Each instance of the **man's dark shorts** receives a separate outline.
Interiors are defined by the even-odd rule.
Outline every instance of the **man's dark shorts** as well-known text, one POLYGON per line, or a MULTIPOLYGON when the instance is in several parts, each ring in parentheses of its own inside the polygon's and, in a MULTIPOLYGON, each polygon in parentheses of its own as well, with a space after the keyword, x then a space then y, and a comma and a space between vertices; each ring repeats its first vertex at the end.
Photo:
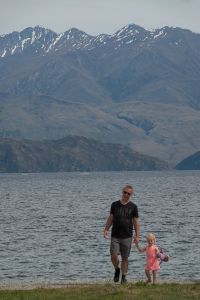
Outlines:
POLYGON ((111 240, 110 251, 111 255, 114 254, 121 254, 122 257, 129 257, 132 243, 132 238, 116 238, 112 237, 111 240))

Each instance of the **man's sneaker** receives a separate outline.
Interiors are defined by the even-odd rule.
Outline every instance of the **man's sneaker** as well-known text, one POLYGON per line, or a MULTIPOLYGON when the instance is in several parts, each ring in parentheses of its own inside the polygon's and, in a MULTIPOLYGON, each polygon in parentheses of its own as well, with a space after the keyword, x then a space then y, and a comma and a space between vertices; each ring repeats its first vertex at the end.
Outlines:
POLYGON ((120 272, 120 268, 116 268, 118 269, 115 269, 114 278, 114 282, 118 282, 119 280, 120 272))
POLYGON ((121 282, 121 284, 126 284, 127 282, 126 275, 122 275, 121 282))

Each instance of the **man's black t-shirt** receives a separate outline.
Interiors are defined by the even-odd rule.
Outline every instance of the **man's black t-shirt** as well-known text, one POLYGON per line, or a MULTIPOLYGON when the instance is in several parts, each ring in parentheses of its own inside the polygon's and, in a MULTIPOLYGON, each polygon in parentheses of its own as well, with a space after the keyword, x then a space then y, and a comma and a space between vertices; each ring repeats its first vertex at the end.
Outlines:
POLYGON ((138 218, 138 210, 137 205, 136 205, 132 202, 128 202, 127 204, 123 205, 120 200, 112 203, 110 212, 113 216, 113 223, 111 236, 117 238, 127 238, 132 237, 133 233, 133 224, 132 219, 135 218, 133 217, 138 218))

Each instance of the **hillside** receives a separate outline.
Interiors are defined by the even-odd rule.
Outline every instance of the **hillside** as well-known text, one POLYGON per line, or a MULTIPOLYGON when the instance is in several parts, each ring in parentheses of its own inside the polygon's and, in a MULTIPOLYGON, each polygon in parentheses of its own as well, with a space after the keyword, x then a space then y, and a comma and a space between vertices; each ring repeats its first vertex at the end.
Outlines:
POLYGON ((0 137, 37 140, 46 139, 59 139, 69 135, 83 136, 103 142, 119 143, 132 147, 135 151, 160 158, 169 162, 173 166, 186 157, 200 149, 200 87, 199 83, 200 73, 200 35, 184 29, 168 27, 149 31, 133 23, 122 28, 112 35, 91 36, 80 30, 73 28, 63 33, 59 34, 39 26, 27 28, 20 32, 14 32, 0 37, 0 137))
POLYGON ((181 161, 181 162, 177 164, 176 169, 181 170, 200 170, 200 151, 197 152, 181 161))
POLYGON ((52 141, 37 141, 23 140, 23 141, 7 139, 0 139, 0 172, 47 172, 70 171, 97 171, 146 170, 155 170, 166 169, 168 168, 167 164, 157 159, 134 152, 131 148, 116 144, 106 143, 102 143, 82 137, 69 136, 63 139, 52 141))

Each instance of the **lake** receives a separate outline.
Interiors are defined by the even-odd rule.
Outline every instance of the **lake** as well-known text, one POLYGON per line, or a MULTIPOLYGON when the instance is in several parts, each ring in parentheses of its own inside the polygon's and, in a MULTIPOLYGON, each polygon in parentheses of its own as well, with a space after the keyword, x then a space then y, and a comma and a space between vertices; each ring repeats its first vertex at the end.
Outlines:
MULTIPOLYGON (((31 283, 57 283, 103 281, 111 281, 113 277, 113 270, 109 255, 109 246, 110 240, 105 240, 102 235, 103 230, 112 202, 120 199, 122 187, 127 184, 132 184, 135 188, 135 195, 131 200, 138 205, 141 225, 141 246, 145 244, 145 237, 148 232, 155 232, 157 239, 157 244, 167 250, 171 258, 169 262, 163 262, 158 273, 158 280, 171 281, 193 281, 200 280, 200 212, 199 208, 200 190, 200 171, 170 171, 160 172, 110 172, 82 173, 51 173, 29 174, 0 174, 0 283, 24 282, 31 283)), ((133 245, 129 261, 129 267, 128 280, 144 280, 145 253, 139 254, 133 245)))

